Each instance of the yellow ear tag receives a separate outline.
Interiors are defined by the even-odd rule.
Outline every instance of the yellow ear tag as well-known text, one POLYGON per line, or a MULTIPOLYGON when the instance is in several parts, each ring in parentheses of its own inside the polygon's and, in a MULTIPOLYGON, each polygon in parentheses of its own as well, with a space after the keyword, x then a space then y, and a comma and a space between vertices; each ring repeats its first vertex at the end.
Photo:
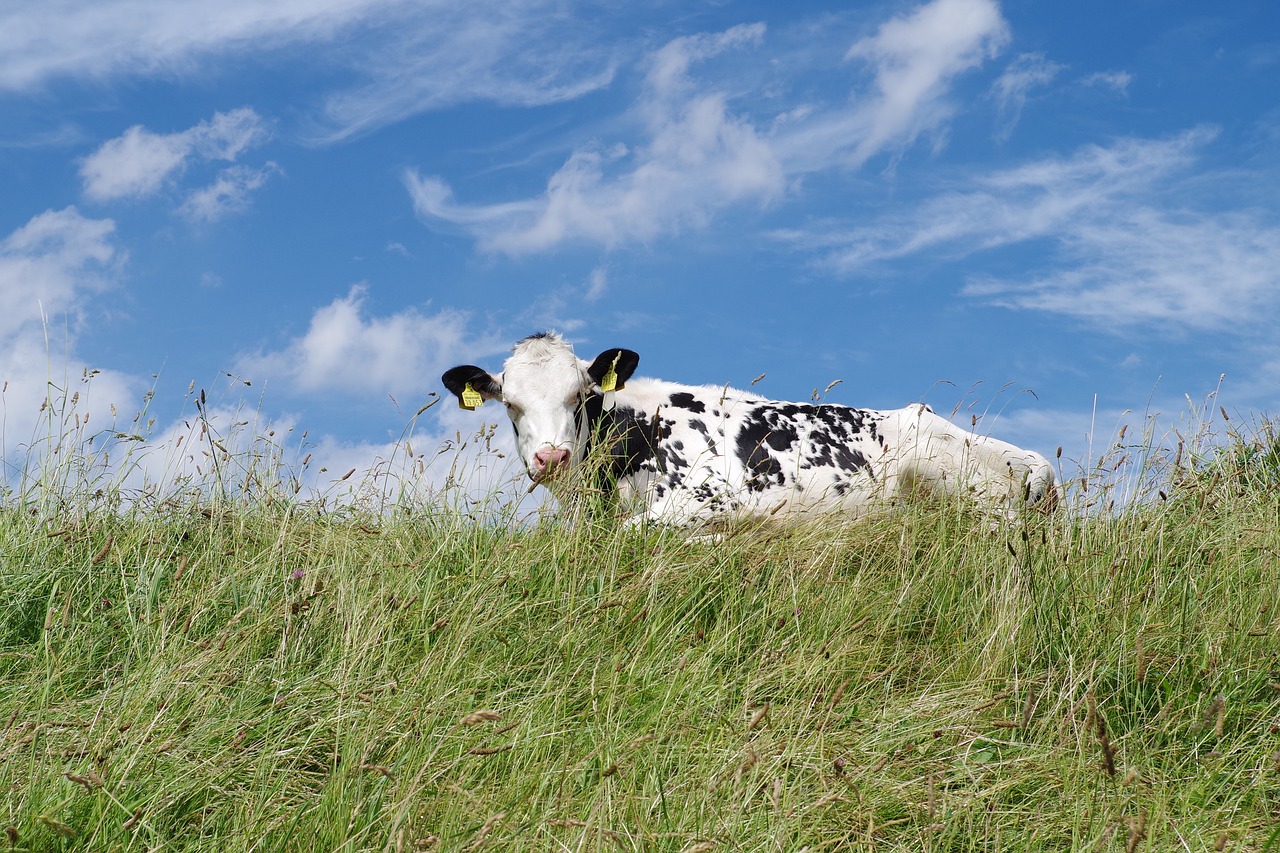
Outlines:
POLYGON ((600 381, 600 386, 603 393, 603 400, 602 407, 603 411, 608 412, 612 411, 615 406, 615 395, 618 379, 616 368, 617 363, 621 356, 621 351, 615 357, 611 365, 600 381))
POLYGON ((470 383, 466 383, 463 391, 460 396, 460 407, 464 409, 472 411, 483 404, 484 400, 481 394, 475 391, 470 383))

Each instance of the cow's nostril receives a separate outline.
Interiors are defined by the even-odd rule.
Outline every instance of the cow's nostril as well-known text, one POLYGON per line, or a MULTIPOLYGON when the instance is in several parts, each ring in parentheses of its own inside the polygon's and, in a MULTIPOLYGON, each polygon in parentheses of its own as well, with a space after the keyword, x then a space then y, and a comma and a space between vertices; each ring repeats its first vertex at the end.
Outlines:
POLYGON ((546 471, 549 466, 560 467, 567 463, 569 456, 569 450, 561 448, 546 448, 537 451, 534 455, 534 462, 539 471, 546 471))

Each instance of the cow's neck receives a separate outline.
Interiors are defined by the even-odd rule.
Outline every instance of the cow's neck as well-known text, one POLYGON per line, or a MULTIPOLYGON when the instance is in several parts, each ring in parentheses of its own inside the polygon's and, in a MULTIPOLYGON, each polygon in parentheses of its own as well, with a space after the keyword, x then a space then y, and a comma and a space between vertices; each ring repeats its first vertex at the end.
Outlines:
POLYGON ((607 448, 607 462, 602 466, 601 474, 614 482, 635 472, 645 460, 653 457, 658 441, 658 423, 621 400, 615 400, 615 405, 611 410, 605 411, 603 395, 591 392, 585 399, 579 410, 579 430, 580 444, 584 449, 584 460, 601 443, 607 448))

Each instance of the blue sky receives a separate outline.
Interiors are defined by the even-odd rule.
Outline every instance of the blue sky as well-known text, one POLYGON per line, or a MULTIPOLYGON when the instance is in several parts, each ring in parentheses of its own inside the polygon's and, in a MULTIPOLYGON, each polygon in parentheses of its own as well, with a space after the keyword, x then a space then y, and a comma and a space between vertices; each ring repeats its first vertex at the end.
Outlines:
MULTIPOLYGON (((37 430, 48 381, 86 391, 78 404, 97 421, 127 422, 149 392, 153 442, 174 442, 192 420, 192 382, 228 427, 245 412, 302 442, 335 471, 384 459, 448 366, 469 361, 496 368, 515 339, 548 327, 565 332, 585 358, 610 345, 638 350, 643 374, 692 383, 756 384, 769 397, 801 399, 839 379, 827 400, 884 409, 920 399, 1024 446, 1078 460, 1126 420, 1156 412, 1171 423, 1222 385, 1214 403, 1245 419, 1280 409, 1280 100, 1280 13, 1269 2, 998 3, 988 0, 840 4, 491 2, 60 0, 0 7, 0 343, 5 453, 13 457, 37 430)), ((442 403, 415 426, 416 452, 478 422, 442 403)))

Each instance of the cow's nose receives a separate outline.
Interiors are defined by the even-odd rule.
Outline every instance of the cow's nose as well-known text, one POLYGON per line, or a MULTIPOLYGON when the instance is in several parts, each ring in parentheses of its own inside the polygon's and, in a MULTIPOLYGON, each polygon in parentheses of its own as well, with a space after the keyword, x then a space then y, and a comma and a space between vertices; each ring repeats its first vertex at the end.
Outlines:
POLYGON ((543 448, 534 453, 534 461, 539 473, 545 473, 550 468, 558 468, 567 464, 569 457, 569 450, 561 448, 543 448))

